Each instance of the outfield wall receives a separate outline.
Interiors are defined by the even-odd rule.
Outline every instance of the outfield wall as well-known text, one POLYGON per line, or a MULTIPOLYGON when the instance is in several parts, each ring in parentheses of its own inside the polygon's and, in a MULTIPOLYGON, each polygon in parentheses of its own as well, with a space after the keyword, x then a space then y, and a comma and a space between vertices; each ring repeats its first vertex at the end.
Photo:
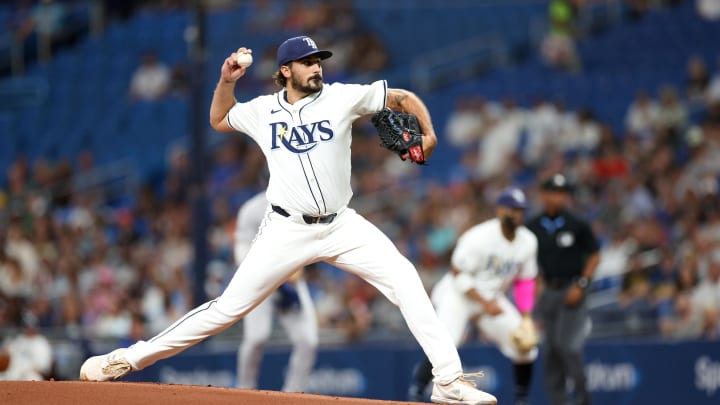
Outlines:
MULTIPOLYGON (((720 342, 703 342, 674 343, 590 343, 586 349, 588 382, 595 403, 620 405, 639 404, 720 404, 720 342)), ((307 392, 331 395, 404 401, 413 365, 421 359, 422 353, 417 346, 391 344, 321 349, 307 392)), ((235 379, 236 352, 209 353, 200 348, 163 361, 128 378, 133 381, 154 381, 166 383, 222 386, 233 386, 235 379)), ((493 347, 476 344, 463 347, 460 352, 466 371, 483 370, 487 376, 480 381, 481 387, 499 397, 502 403, 511 404, 502 398, 512 399, 513 386, 511 364, 493 347)), ((280 390, 289 353, 288 348, 273 348, 266 351, 260 375, 260 389, 280 390)), ((548 405, 541 383, 542 368, 539 363, 535 369, 532 395, 533 405, 548 405)))

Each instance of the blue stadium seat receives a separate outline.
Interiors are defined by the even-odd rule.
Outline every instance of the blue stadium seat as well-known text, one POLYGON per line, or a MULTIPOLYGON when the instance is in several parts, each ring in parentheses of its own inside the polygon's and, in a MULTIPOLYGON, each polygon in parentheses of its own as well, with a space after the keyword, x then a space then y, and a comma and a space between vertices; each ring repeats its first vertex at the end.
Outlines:
MULTIPOLYGON (((170 100, 157 103, 128 104, 127 94, 130 78, 143 52, 154 44, 164 43, 158 50, 162 60, 171 65, 185 61, 188 53, 182 36, 191 15, 184 11, 142 11, 127 22, 112 22, 103 36, 82 39, 77 48, 60 51, 46 67, 30 66, 30 74, 48 78, 51 84, 47 104, 37 111, 40 117, 26 132, 44 131, 36 138, 39 150, 55 149, 70 154, 77 153, 83 138, 90 137, 101 155, 108 158, 141 149, 138 159, 154 163, 168 142, 186 135, 189 129, 188 103, 184 100, 170 100), (69 141, 54 145, 52 139, 65 139, 69 141), (108 129, 90 133, 97 125, 108 129)), ((702 55, 712 69, 717 57, 715 43, 720 34, 720 25, 699 20, 691 3, 651 12, 638 22, 619 25, 579 42, 578 47, 585 66, 583 75, 567 75, 548 69, 534 53, 524 63, 423 95, 429 102, 437 125, 444 125, 457 94, 479 94, 491 99, 512 97, 525 104, 537 97, 564 100, 570 108, 590 107, 602 118, 620 128, 627 107, 640 87, 653 92, 663 84, 682 85, 687 59, 692 54, 702 55)), ((393 64, 383 75, 396 87, 407 83, 407 64, 428 48, 437 48, 488 33, 499 35, 511 49, 530 49, 529 28, 533 19, 546 19, 547 7, 545 1, 519 4, 465 2, 463 6, 439 0, 370 3, 357 0, 355 4, 361 25, 374 31, 384 40, 393 64), (414 35, 399 35, 410 31, 414 35)), ((251 5, 244 3, 231 9, 208 14, 208 66, 216 65, 243 39, 257 50, 275 46, 291 33, 279 32, 250 34, 244 30, 251 5)), ((205 92, 212 94, 216 71, 210 68, 205 92)), ((449 152, 437 160, 451 164, 454 154, 449 152)), ((5 130, 9 124, 0 120, 0 129, 5 130)), ((0 156, 8 155, 6 148, 0 156)))

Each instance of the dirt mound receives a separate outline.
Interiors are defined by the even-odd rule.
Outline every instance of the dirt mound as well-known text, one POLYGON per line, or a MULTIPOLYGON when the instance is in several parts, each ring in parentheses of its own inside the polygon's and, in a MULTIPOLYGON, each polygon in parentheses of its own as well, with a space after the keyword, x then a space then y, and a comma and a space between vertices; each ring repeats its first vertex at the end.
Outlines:
POLYGON ((271 405, 276 404, 311 405, 388 405, 409 404, 405 402, 398 402, 326 396, 300 393, 288 393, 272 391, 232 389, 226 388, 168 384, 114 382, 46 381, 0 381, 0 403, 18 405, 42 404, 53 405, 132 405, 139 404, 168 405, 195 405, 200 404, 211 405, 271 405))

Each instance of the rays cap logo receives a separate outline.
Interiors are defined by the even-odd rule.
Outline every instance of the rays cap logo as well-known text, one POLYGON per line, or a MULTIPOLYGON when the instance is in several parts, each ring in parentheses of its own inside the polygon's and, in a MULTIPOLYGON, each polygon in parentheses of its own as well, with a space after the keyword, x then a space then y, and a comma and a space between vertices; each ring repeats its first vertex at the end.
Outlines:
POLYGON ((332 52, 325 50, 319 50, 314 40, 307 36, 296 36, 298 37, 289 38, 280 45, 277 52, 278 67, 282 66, 294 61, 313 55, 317 55, 323 60, 332 57, 332 52))
POLYGON ((501 206, 512 208, 526 209, 528 205, 526 197, 522 190, 518 188, 514 187, 509 187, 511 188, 504 189, 499 195, 496 202, 496 205, 501 206))

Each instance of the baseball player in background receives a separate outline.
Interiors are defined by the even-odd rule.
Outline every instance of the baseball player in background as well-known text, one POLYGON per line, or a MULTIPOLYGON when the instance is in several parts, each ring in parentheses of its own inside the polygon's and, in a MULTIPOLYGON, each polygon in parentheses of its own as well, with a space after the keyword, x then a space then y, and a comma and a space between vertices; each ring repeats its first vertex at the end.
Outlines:
MULTIPOLYGON (((538 354, 536 333, 531 317, 534 301, 535 278, 537 274, 536 258, 538 243, 535 235, 522 225, 524 212, 527 206, 525 195, 519 188, 509 188, 501 192, 496 204, 496 217, 474 226, 460 236, 451 257, 452 269, 437 283, 432 292, 432 301, 441 320, 446 326, 456 344, 460 344, 464 338, 468 322, 473 320, 483 336, 495 343, 501 352, 513 362, 516 389, 515 405, 527 404, 531 379, 532 366, 538 354), (512 284, 514 288, 514 305, 505 294, 512 284)), ((411 400, 422 401, 427 386, 432 377, 427 359, 415 367, 409 394, 411 400)))
MULTIPOLYGON (((243 341, 238 350, 237 371, 237 388, 257 388, 259 370, 263 354, 263 346, 270 336, 275 314, 291 340, 293 347, 282 390, 289 392, 299 392, 304 391, 315 361, 318 341, 318 330, 315 309, 306 283, 302 275, 302 270, 298 270, 269 297, 243 318, 243 341)), ((265 192, 261 192, 249 200, 238 210, 234 244, 234 257, 238 265, 243 261, 265 217, 271 212, 265 192)))
POLYGON ((398 306, 410 329, 432 364, 434 377, 433 401, 444 403, 496 405, 496 397, 477 389, 464 375, 460 359, 452 338, 440 321, 414 267, 379 229, 348 206, 351 196, 351 125, 356 119, 388 108, 416 114, 422 131, 422 152, 428 158, 438 143, 428 110, 419 97, 406 90, 389 88, 383 79, 368 85, 335 83, 324 85, 322 62, 333 54, 318 48, 313 40, 305 35, 288 39, 279 46, 277 53, 278 69, 273 76, 282 89, 276 93, 257 97, 247 102, 238 102, 233 95, 236 83, 246 72, 248 68, 237 63, 237 56, 251 51, 243 47, 227 57, 223 64, 210 109, 211 127, 220 132, 241 132, 254 139, 265 155, 270 173, 267 198, 270 202, 270 210, 246 256, 221 296, 192 310, 164 331, 151 339, 86 360, 80 371, 81 380, 110 381, 171 356, 212 335, 220 332, 249 313, 298 269, 314 262, 323 261, 363 278, 398 306))

